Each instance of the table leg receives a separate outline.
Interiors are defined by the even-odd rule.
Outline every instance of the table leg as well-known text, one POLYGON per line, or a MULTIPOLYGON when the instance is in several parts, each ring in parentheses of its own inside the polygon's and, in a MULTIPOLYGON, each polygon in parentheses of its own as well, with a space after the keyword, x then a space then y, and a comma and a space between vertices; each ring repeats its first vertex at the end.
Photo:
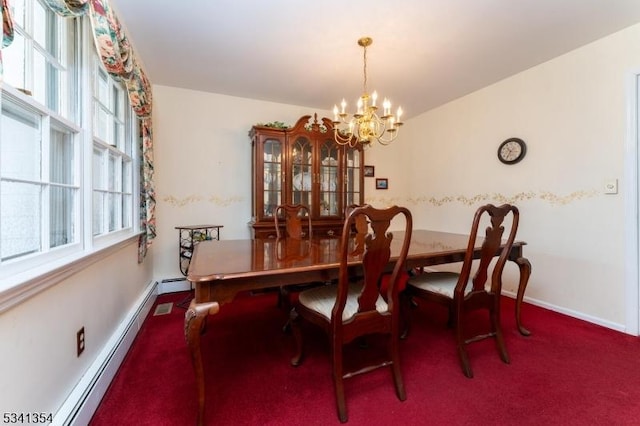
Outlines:
POLYGON ((519 331, 522 335, 527 336, 531 335, 531 332, 525 328, 522 324, 521 319, 521 306, 531 272, 531 265, 528 259, 521 257, 514 261, 518 265, 520 273, 520 277, 517 294, 515 310, 516 319, 516 323, 519 331))
POLYGON ((197 425, 203 425, 204 419, 205 387, 200 340, 201 333, 203 329, 204 321, 209 314, 216 314, 219 310, 219 304, 216 302, 203 303, 199 304, 192 300, 188 309, 185 314, 184 332, 190 352, 193 368, 195 373, 198 397, 198 410, 197 425))

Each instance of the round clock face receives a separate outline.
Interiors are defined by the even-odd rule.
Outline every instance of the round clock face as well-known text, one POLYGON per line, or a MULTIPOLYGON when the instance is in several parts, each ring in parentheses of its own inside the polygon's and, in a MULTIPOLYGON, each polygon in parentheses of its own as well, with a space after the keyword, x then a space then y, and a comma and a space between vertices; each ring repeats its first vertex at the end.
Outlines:
POLYGON ((514 164, 522 160, 526 153, 526 146, 525 142, 521 139, 517 138, 509 138, 500 144, 497 154, 500 161, 505 164, 514 164))

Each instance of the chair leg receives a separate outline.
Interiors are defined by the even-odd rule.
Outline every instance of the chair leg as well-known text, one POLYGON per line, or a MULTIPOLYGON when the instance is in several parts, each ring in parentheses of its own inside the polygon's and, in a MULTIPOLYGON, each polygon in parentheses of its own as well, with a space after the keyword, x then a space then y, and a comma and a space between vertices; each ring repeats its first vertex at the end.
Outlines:
POLYGON ((332 359, 333 377, 335 392, 336 402, 339 420, 343 423, 348 421, 344 388, 343 367, 342 346, 332 341, 332 359))
POLYGON ((288 323, 291 329, 294 338, 295 344, 296 352, 294 356, 290 361, 292 366, 298 366, 302 363, 303 357, 303 340, 301 327, 299 315, 295 309, 296 308, 292 308, 290 312, 290 317, 288 323))
POLYGON ((460 362, 464 375, 469 378, 473 378, 473 374, 466 348, 465 340, 463 334, 461 322, 461 318, 456 314, 456 318, 455 330, 457 350, 460 362))
MULTIPOLYGON (((284 286, 280 286, 278 294, 278 301, 277 303, 278 307, 282 309, 286 312, 290 312, 292 308, 292 304, 290 298, 290 291, 284 286)), ((283 325, 282 330, 284 333, 288 333, 291 329, 289 318, 286 323, 283 325)))
POLYGON ((397 397, 401 401, 406 401, 406 393, 400 366, 399 345, 399 339, 395 338, 392 334, 389 338, 389 346, 390 354, 392 361, 391 369, 395 387, 397 397))
POLYGON ((409 333, 410 323, 411 310, 417 308, 418 306, 414 299, 410 296, 403 292, 400 295, 400 335, 400 339, 406 339, 409 333))
POLYGON ((447 326, 448 328, 452 328, 454 325, 454 309, 452 305, 449 305, 448 308, 448 315, 447 326))
MULTIPOLYGON (((500 324, 500 317, 499 306, 491 311, 490 315, 491 319, 491 323, 495 337, 496 341, 497 348, 499 352, 501 360, 508 365, 510 362, 509 356, 505 344, 503 335, 500 324)), ((496 302, 499 303, 499 300, 496 302)))

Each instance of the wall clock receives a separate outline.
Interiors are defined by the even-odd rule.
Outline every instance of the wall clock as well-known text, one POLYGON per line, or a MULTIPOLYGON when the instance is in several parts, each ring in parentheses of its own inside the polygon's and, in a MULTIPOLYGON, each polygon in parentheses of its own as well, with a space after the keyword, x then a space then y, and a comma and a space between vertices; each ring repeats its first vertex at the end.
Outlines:
POLYGON ((519 162, 525 157, 526 153, 526 144, 522 139, 518 138, 509 138, 500 144, 497 153, 499 159, 502 163, 511 165, 519 162))

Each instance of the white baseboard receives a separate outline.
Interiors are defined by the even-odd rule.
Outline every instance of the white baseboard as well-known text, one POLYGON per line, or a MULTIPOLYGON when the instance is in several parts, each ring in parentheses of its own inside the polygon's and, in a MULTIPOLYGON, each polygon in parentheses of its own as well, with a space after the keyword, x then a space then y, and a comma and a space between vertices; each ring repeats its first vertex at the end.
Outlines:
POLYGON ((52 425, 77 426, 83 426, 88 424, 121 364, 145 319, 152 307, 158 294, 158 283, 154 281, 149 284, 132 309, 115 331, 102 350, 80 380, 53 418, 52 425))
POLYGON ((174 278, 172 279, 165 279, 161 280, 158 286, 158 294, 172 293, 175 292, 187 291, 192 289, 191 283, 184 278, 174 278))
MULTIPOLYGON (((625 325, 613 322, 596 317, 584 314, 584 313, 568 309, 539 300, 530 298, 525 296, 524 301, 533 305, 537 306, 572 317, 611 329, 622 332, 627 332, 625 325)), ((516 293, 507 291, 503 291, 503 295, 516 299, 516 293)), ((526 317, 522 318, 524 327, 527 328, 526 317)))

